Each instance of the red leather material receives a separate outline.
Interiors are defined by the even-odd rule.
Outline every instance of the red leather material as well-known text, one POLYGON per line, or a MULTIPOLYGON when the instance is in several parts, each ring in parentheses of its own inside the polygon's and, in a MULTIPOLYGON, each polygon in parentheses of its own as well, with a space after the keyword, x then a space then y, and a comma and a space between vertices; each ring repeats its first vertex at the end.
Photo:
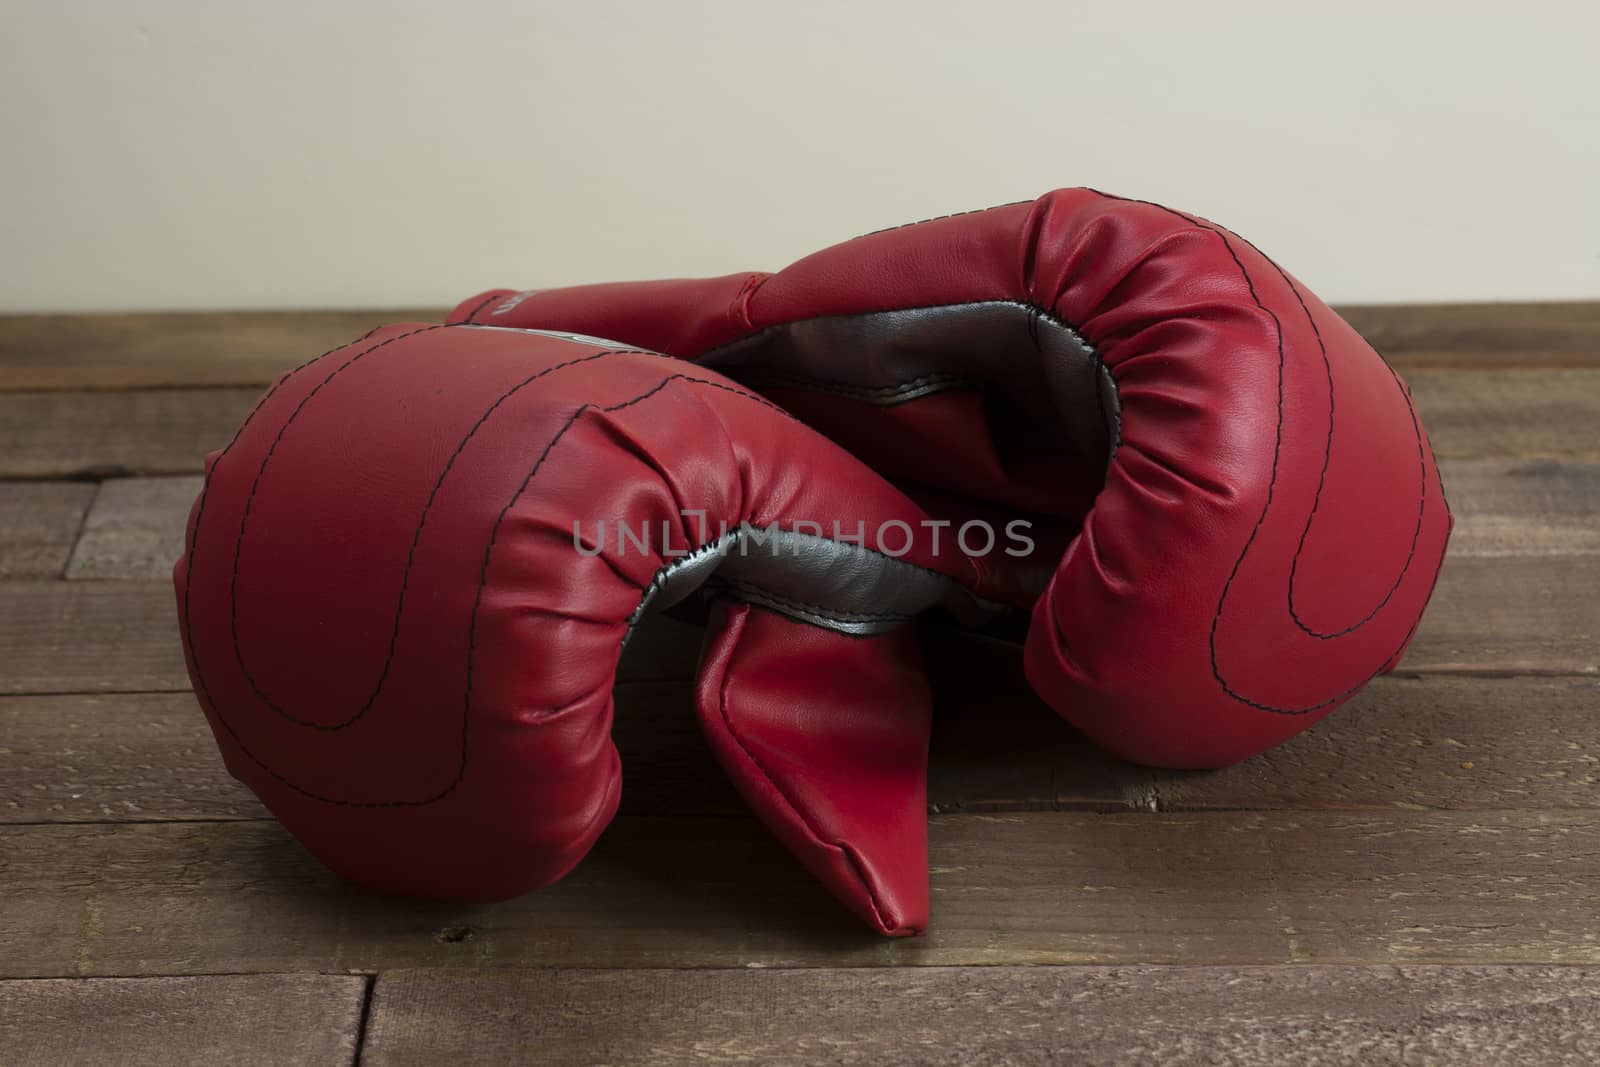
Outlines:
MULTIPOLYGON (((456 309, 457 318, 602 332, 716 365, 741 338, 719 341, 743 315, 750 340, 811 324, 887 312, 1001 302, 1084 339, 1114 383, 1121 421, 1109 471, 1088 471, 1061 449, 1001 448, 1007 425, 957 387, 891 405, 840 395, 835 382, 766 384, 760 387, 897 481, 997 505, 1059 516, 1075 530, 1033 609, 1026 660, 1030 681, 1061 714, 1107 748, 1134 761, 1164 766, 1217 767, 1248 757, 1304 729, 1399 661, 1417 626, 1442 562, 1451 522, 1431 450, 1403 383, 1363 339, 1295 279, 1247 241, 1203 219, 1156 205, 1075 188, 1033 201, 901 227, 837 244, 738 290, 683 281, 588 286, 537 294, 498 314, 475 299, 456 309)), ((828 366, 841 377, 877 371, 905 354, 892 335, 865 352, 840 351, 828 366)), ((743 363, 738 369, 753 385, 792 377, 793 367, 743 363)), ((1062 426, 1079 430, 1084 410, 1060 410, 1062 426)), ((1015 588, 1022 581, 991 573, 991 589, 1015 588)), ((966 385, 990 398, 995 381, 966 385)), ((1041 357, 1018 350, 999 362, 1041 357)))
MULTIPOLYGON (((284 376, 260 401, 228 446, 211 456, 174 578, 189 674, 228 766, 318 858, 354 883, 383 892, 472 901, 506 898, 558 879, 583 857, 615 813, 622 783, 611 735, 613 673, 630 626, 680 554, 720 543, 723 528, 863 525, 862 549, 826 549, 800 566, 818 588, 856 596, 877 567, 906 568, 939 587, 978 584, 972 562, 926 543, 916 505, 830 442, 718 374, 663 357, 578 339, 468 326, 389 326, 284 376), (615 533, 595 537, 598 519, 652 532, 647 548, 621 549, 615 533), (893 519, 914 534, 904 554, 876 536, 893 519)), ((783 593, 759 588, 760 573, 721 595, 764 598, 778 608, 739 603, 712 629, 700 712, 709 738, 750 803, 849 906, 886 934, 914 933, 927 923, 923 773, 929 700, 909 635, 854 637, 782 616, 783 593)))
MULTIPOLYGON (((701 279, 682 279, 625 283, 621 299, 611 302, 605 315, 593 318, 597 325, 604 320, 613 333, 572 326, 560 327, 578 333, 628 337, 631 345, 658 352, 704 351, 743 336, 751 327, 746 312, 746 297, 769 276, 756 272, 701 279), (687 302, 702 311, 691 319, 676 313, 675 308, 687 302)), ((483 323, 495 325, 517 325, 512 319, 523 314, 516 310, 529 300, 536 300, 541 318, 579 323, 593 314, 597 286, 559 289, 518 291, 499 289, 480 294, 456 308, 447 320, 452 323, 483 323)))
POLYGON ((839 894, 866 922, 882 932, 895 935, 922 933, 928 914, 925 776, 931 705, 915 633, 910 628, 862 639, 816 628, 743 604, 716 606, 697 690, 697 707, 706 737, 746 801, 820 880, 832 887, 865 885, 869 891, 839 894))

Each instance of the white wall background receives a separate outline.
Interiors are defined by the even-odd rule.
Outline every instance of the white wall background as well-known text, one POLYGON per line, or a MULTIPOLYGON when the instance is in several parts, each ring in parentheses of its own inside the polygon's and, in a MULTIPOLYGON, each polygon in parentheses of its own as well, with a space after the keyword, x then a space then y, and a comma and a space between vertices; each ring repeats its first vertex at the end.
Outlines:
POLYGON ((482 0, 427 4, 388 0, 4 0, 0 49, 0 310, 441 305, 480 287, 774 268, 818 246, 897 222, 1029 197, 1059 185, 1087 184, 1200 212, 1250 237, 1331 300, 1358 302, 1600 297, 1600 5, 1591 0, 1433 3, 1034 3, 964 0, 731 2, 482 0))

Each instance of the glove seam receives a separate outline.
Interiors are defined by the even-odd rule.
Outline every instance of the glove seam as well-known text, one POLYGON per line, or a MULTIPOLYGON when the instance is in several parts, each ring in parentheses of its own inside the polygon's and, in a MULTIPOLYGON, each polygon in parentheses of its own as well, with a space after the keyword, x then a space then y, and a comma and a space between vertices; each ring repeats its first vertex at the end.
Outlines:
MULTIPOLYGON (((279 783, 310 799, 337 806, 367 808, 416 807, 436 803, 452 793, 465 778, 478 615, 487 581, 487 569, 505 517, 543 466, 557 444, 587 410, 612 412, 630 407, 656 395, 675 381, 688 381, 744 397, 795 421, 793 416, 766 399, 734 385, 709 380, 684 373, 670 374, 636 396, 606 407, 590 404, 580 405, 552 435, 522 483, 498 515, 485 546, 478 585, 468 626, 467 661, 463 700, 461 754, 455 779, 436 795, 416 800, 358 801, 330 797, 296 784, 256 755, 211 698, 197 652, 193 654, 200 695, 243 754, 279 783)), ((188 647, 194 649, 190 604, 194 556, 215 468, 238 441, 251 420, 271 396, 294 375, 328 357, 360 344, 377 331, 371 331, 362 338, 322 354, 283 376, 252 410, 215 462, 203 485, 192 533, 186 545, 185 590, 181 622, 188 647)), ((513 393, 555 371, 607 357, 630 354, 658 355, 643 349, 620 348, 599 351, 544 368, 511 388, 486 409, 452 454, 452 461, 487 419, 513 393)), ((274 440, 280 440, 293 418, 325 384, 367 354, 409 337, 443 329, 478 328, 469 323, 429 325, 410 330, 372 345, 339 366, 301 400, 274 440)), ((372 699, 352 718, 333 726, 311 722, 284 713, 259 690, 241 667, 255 695, 290 723, 327 732, 345 728, 359 719, 375 703, 394 653, 392 646, 372 699)), ((895 559, 899 563, 954 581, 951 576, 907 560, 895 559)), ((236 621, 237 597, 230 594, 230 614, 236 621)), ((396 628, 403 609, 403 592, 397 601, 396 628)), ((235 541, 234 573, 237 577, 239 540, 235 541)), ((252 483, 251 498, 259 487, 260 469, 252 483)), ((240 656, 235 625, 232 630, 236 656, 240 656)), ((435 492, 449 468, 448 462, 435 485, 435 492)), ((413 549, 423 521, 419 518, 418 534, 413 534, 413 549)))
MULTIPOLYGON (((1220 593, 1209 632, 1210 668, 1214 679, 1228 697, 1253 708, 1280 715, 1302 715, 1332 707, 1364 687, 1407 647, 1420 624, 1421 612, 1395 650, 1382 658, 1379 667, 1359 682, 1326 700, 1301 708, 1282 707, 1251 699, 1234 690, 1222 675, 1218 658, 1217 635, 1227 598, 1272 507, 1279 471, 1285 418, 1284 403, 1285 338, 1281 318, 1262 300, 1251 275, 1228 238, 1229 231, 1197 216, 1189 215, 1150 201, 1119 197, 1091 189, 1091 193, 1106 199, 1149 206, 1217 236, 1238 269, 1255 306, 1273 322, 1278 358, 1276 435, 1270 476, 1263 507, 1220 593)), ((1291 580, 1286 586, 1290 616, 1301 631, 1318 640, 1332 640, 1358 630, 1382 611, 1411 571, 1426 511, 1428 480, 1425 447, 1415 409, 1397 374, 1388 368, 1410 412, 1421 468, 1417 522, 1410 551, 1398 577, 1377 607, 1359 622, 1341 631, 1325 634, 1310 629, 1300 620, 1293 607, 1293 576, 1308 533, 1320 506, 1321 480, 1291 565, 1291 580)), ((1321 347, 1329 388, 1329 426, 1325 447, 1323 475, 1331 453, 1334 428, 1332 369, 1321 334, 1297 286, 1284 270, 1244 238, 1240 238, 1277 271, 1302 307, 1321 347)), ((1432 583, 1437 584, 1437 568, 1432 583)))

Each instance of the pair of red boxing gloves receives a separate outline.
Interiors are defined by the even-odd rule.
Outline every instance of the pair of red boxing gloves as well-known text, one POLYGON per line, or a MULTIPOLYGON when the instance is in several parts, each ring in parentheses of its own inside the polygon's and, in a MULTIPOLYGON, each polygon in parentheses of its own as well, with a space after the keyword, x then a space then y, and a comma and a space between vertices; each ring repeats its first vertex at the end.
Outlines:
POLYGON ((1120 757, 1160 767, 1221 767, 1298 733, 1400 660, 1435 583, 1451 523, 1432 454, 1403 382, 1347 324, 1250 243, 1197 216, 1077 188, 1026 202, 884 230, 827 248, 777 273, 486 294, 462 303, 445 324, 387 326, 282 376, 208 465, 175 576, 188 668, 227 765, 317 857, 354 883, 378 891, 468 901, 505 899, 559 879, 584 857, 617 809, 622 777, 610 734, 615 666, 642 616, 694 598, 709 612, 694 709, 715 755, 757 815, 848 906, 882 934, 917 934, 928 922, 925 770, 931 709, 913 619, 932 608, 967 623, 1030 615, 1024 663, 1033 688, 1071 724, 1120 757))

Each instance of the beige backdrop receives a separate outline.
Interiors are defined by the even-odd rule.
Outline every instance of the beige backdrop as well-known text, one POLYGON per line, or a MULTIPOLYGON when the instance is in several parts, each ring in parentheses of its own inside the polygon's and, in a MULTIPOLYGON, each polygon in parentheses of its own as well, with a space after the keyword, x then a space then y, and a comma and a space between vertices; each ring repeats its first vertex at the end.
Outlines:
POLYGON ((441 304, 473 288, 775 267, 819 245, 901 221, 1029 197, 1057 185, 1086 184, 1196 210, 1254 239, 1331 300, 1366 302, 1597 297, 1600 289, 1600 3, 1306 4, 871 2, 704 3, 495 0, 448 3, 173 0, 7 0, 0 42, 0 310, 441 304))

